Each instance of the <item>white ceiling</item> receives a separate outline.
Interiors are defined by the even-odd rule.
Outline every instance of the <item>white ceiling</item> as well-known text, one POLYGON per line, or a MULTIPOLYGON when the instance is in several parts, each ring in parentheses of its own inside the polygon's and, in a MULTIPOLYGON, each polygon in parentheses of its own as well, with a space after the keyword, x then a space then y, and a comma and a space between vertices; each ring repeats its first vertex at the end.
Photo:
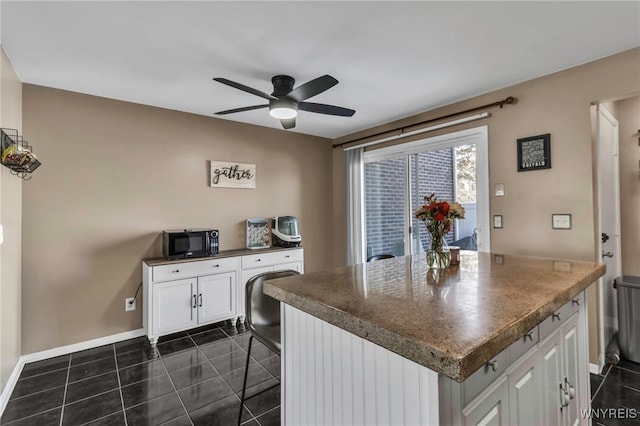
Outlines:
MULTIPOLYGON (((327 73, 340 80, 340 84, 309 100, 351 108, 358 112, 350 118, 299 112, 295 132, 334 138, 640 46, 640 2, 481 2, 286 2, 156 1, 67 2, 1 1, 1 43, 23 82, 210 116, 216 111, 265 103, 263 99, 213 81, 212 77, 224 77, 271 94, 271 76, 285 73, 297 79, 297 85, 327 73)), ((276 128, 282 128, 264 109, 223 116, 227 119, 276 128)))

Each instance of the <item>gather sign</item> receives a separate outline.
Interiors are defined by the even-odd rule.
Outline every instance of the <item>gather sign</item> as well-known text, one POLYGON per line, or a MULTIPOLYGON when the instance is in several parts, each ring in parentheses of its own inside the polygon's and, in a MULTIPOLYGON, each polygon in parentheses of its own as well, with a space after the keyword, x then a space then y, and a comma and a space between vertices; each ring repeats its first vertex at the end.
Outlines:
POLYGON ((249 164, 233 162, 210 160, 210 187, 232 188, 255 189, 256 185, 256 164, 249 164))

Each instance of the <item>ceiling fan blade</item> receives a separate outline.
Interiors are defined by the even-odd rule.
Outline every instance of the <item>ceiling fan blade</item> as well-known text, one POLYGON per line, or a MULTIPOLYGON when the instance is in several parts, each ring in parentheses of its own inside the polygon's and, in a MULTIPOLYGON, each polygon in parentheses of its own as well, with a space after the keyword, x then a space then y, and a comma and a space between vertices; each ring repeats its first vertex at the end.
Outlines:
POLYGON ((223 78, 214 78, 214 80, 218 82, 232 87, 261 97, 270 100, 276 100, 279 99, 271 95, 245 85, 223 78))
POLYGON ((330 115, 350 117, 354 115, 356 111, 352 109, 345 108, 331 105, 315 103, 305 102, 300 102, 297 109, 311 112, 330 115))
POLYGON ((329 75, 324 75, 301 85, 290 92, 288 96, 299 102, 319 94, 338 84, 338 80, 329 75))
POLYGON ((280 121, 284 129, 289 129, 294 128, 296 123, 296 119, 294 118, 290 118, 292 119, 281 119, 280 121))
POLYGON ((258 109, 265 108, 269 106, 268 104, 263 104, 265 105, 257 105, 251 106, 232 109, 216 112, 215 115, 224 115, 228 114, 233 113, 248 111, 258 109))

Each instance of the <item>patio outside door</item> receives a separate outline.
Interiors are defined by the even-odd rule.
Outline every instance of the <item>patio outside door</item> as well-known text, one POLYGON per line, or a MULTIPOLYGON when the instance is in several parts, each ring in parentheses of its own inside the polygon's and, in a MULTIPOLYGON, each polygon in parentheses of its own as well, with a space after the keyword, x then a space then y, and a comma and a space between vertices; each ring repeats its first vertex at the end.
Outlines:
POLYGON ((413 217, 413 213, 424 201, 424 197, 434 193, 440 200, 457 201, 465 207, 465 219, 457 222, 454 228, 447 236, 447 243, 468 250, 489 251, 488 161, 487 156, 487 135, 486 126, 423 140, 365 152, 364 157, 364 202, 365 218, 364 229, 366 257, 386 253, 397 256, 422 253, 430 246, 429 235, 423 223, 413 217))

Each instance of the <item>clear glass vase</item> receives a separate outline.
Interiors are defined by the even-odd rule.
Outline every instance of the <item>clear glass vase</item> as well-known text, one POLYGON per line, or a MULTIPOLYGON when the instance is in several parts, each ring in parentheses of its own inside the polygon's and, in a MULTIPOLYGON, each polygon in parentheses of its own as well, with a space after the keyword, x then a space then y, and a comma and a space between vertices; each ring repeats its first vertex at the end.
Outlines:
POLYGON ((431 248, 426 253, 426 260, 429 268, 439 269, 448 268, 451 263, 451 254, 446 244, 442 235, 431 233, 431 248))

